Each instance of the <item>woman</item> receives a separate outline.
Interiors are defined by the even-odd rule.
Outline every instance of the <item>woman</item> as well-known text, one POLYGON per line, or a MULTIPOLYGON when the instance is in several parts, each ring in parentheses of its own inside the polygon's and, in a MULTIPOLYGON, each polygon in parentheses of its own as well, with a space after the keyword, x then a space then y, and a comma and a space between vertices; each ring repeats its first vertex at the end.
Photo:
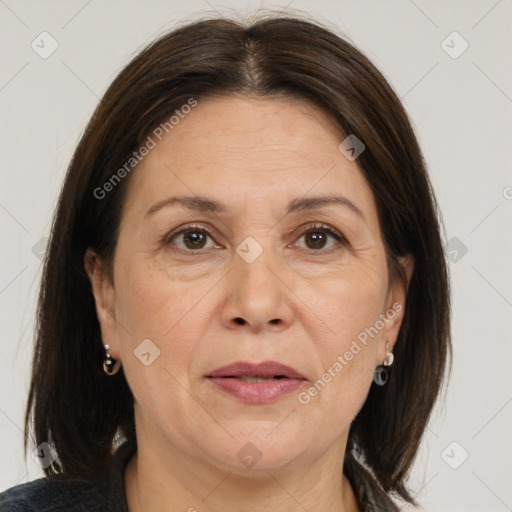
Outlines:
POLYGON ((0 496, 1 510, 120 511, 285 510, 398 511, 394 498, 416 505, 405 483, 443 379, 450 349, 449 287, 436 203, 418 144, 402 105, 380 72, 354 47, 319 24, 288 16, 267 16, 246 26, 220 18, 184 25, 146 47, 114 80, 95 112, 73 156, 60 197, 45 263, 39 306, 38 329, 26 421, 26 448, 33 424, 36 452, 47 477, 12 488, 0 496))

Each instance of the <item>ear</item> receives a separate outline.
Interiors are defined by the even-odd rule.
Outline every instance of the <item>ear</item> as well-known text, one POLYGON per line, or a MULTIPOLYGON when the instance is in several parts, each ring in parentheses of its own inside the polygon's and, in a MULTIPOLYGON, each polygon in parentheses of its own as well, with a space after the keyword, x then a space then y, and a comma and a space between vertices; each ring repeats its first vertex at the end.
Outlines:
POLYGON ((376 365, 381 365, 386 356, 386 343, 389 342, 389 351, 393 351, 404 316, 408 287, 414 271, 414 258, 411 253, 398 258, 398 263, 401 268, 405 278, 405 284, 397 274, 389 284, 384 310, 381 312, 381 318, 384 325, 379 335, 379 342, 376 365))
POLYGON ((87 248, 84 258, 84 266, 92 288, 97 316, 100 326, 103 345, 109 344, 109 351, 115 360, 119 358, 119 350, 118 337, 115 307, 115 290, 110 278, 103 267, 101 260, 93 250, 87 248))

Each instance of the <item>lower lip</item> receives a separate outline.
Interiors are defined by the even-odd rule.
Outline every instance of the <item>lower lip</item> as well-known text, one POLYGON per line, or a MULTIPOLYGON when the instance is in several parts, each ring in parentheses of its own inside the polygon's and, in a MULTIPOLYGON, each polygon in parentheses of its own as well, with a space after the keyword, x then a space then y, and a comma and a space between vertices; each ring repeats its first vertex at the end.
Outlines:
POLYGON ((209 380, 223 391, 246 403, 260 404, 273 402, 285 395, 294 392, 304 384, 305 380, 288 378, 274 379, 263 382, 247 382, 236 378, 210 377, 209 380))

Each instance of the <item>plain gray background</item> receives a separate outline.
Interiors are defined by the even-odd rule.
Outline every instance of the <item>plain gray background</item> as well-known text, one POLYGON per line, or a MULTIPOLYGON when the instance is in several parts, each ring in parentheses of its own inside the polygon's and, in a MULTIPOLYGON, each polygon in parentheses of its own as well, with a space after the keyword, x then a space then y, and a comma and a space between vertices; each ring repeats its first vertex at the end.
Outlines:
POLYGON ((417 0, 345 1, 239 2, 223 0, 155 1, 129 1, 73 0, 65 2, 0 0, 1 51, 0 96, 1 122, 0 153, 2 157, 0 200, 0 229, 2 237, 0 285, 1 344, 0 451, 0 491, 43 474, 29 455, 27 465, 22 454, 22 429, 29 374, 36 296, 40 274, 40 258, 58 193, 70 156, 99 98, 116 74, 141 47, 186 17, 193 20, 214 9, 225 15, 241 17, 259 8, 304 10, 319 21, 327 22, 363 50, 390 80, 409 111, 423 149, 444 219, 453 290, 453 329, 454 363, 452 379, 426 433, 410 482, 426 511, 512 511, 512 347, 510 333, 512 314, 512 164, 512 4, 511 0, 449 1, 417 0), (55 44, 59 45, 53 54, 40 56, 55 44), (39 44, 39 54, 30 46, 39 44))

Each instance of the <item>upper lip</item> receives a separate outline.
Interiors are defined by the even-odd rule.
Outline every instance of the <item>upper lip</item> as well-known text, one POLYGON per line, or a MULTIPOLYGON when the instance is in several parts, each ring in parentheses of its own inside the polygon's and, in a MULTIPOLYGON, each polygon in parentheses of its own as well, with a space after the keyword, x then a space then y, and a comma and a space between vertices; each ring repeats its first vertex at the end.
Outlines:
POLYGON ((206 376, 209 377, 232 377, 234 378, 243 376, 267 378, 280 376, 286 378, 306 380, 305 377, 292 367, 273 361, 267 361, 256 364, 240 361, 218 368, 206 376))

